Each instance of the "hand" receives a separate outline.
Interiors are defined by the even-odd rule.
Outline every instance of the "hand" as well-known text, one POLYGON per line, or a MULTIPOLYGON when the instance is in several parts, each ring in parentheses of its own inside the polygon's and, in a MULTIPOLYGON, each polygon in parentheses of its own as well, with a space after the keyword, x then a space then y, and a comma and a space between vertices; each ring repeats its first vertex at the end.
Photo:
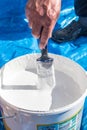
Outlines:
POLYGON ((30 29, 31 27, 32 29, 32 33, 36 38, 40 38, 40 43, 39 45, 40 49, 44 49, 48 41, 52 34, 52 32, 58 17, 60 13, 61 1, 62 0, 30 0, 27 2, 26 9, 26 16, 29 22, 30 29))

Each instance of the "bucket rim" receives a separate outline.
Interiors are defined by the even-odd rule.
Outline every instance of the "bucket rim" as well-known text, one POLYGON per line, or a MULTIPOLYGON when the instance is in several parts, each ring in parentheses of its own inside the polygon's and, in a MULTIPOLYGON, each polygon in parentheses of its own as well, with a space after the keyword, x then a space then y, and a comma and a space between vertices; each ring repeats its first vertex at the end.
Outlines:
MULTIPOLYGON (((68 111, 73 108, 77 105, 80 104, 81 101, 85 101, 85 97, 87 96, 87 88, 84 93, 76 100, 74 102, 63 107, 60 107, 60 108, 47 111, 34 111, 21 108, 15 106, 4 100, 2 96, 0 95, 1 100, 5 102, 4 103, 13 108, 14 109, 16 109, 18 111, 31 114, 35 114, 38 115, 36 114, 43 115, 51 115, 63 113, 63 112, 68 111)), ((75 64, 83 71, 84 71, 85 75, 87 75, 87 73, 83 67, 78 64, 74 61, 68 58, 63 56, 50 53, 48 54, 54 55, 59 57, 63 57, 63 58, 68 60, 75 64)), ((21 57, 25 57, 25 55, 23 56, 21 56, 14 59, 13 60, 16 60, 20 58, 21 57)), ((26 56, 29 55, 33 55, 35 54, 26 54, 26 56)), ((1 70, 4 66, 1 68, 0 67, 0 72, 1 74, 1 70)), ((37 53, 37 54, 34 55, 39 55, 41 53, 37 53)), ((12 62, 12 60, 10 61, 8 63, 5 64, 8 64, 10 62, 12 62)))
POLYGON ((3 103, 3 104, 7 104, 7 106, 8 106, 16 111, 18 112, 16 113, 21 112, 27 114, 38 115, 42 115, 40 116, 47 115, 52 115, 66 113, 64 112, 68 111, 72 109, 79 104, 83 102, 83 105, 79 108, 82 108, 84 104, 85 99, 87 95, 87 90, 86 90, 81 97, 72 103, 63 107, 61 107, 57 109, 46 111, 40 111, 38 110, 36 111, 24 109, 11 104, 6 101, 0 96, 1 100, 3 103))

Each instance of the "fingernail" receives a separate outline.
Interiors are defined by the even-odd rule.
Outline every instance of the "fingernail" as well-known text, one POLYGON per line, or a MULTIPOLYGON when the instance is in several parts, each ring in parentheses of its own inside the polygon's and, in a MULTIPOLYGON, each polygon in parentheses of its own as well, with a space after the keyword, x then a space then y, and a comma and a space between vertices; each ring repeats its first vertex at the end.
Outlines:
POLYGON ((41 50, 45 48, 46 45, 42 44, 39 44, 39 47, 41 50))
POLYGON ((41 49, 42 51, 43 47, 40 43, 39 45, 40 51, 41 49))
POLYGON ((39 43, 39 47, 41 50, 45 48, 44 45, 40 44, 39 43))

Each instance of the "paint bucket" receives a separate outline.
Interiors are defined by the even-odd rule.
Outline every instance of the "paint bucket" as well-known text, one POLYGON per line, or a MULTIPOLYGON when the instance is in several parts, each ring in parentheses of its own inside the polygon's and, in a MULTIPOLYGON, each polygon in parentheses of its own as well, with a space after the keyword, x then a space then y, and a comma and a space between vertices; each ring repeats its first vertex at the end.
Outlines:
POLYGON ((24 85, 25 86, 30 83, 29 87, 35 85, 37 80, 36 71, 36 60, 39 56, 39 54, 32 54, 28 55, 25 55, 17 58, 7 63, 1 70, 1 75, 0 96, 0 104, 2 108, 2 118, 4 122, 6 129, 7 130, 80 130, 83 108, 86 95, 87 83, 87 79, 86 72, 76 63, 67 58, 60 56, 52 54, 48 54, 54 58, 54 64, 56 80, 56 85, 51 94, 51 96, 49 90, 47 91, 48 90, 41 91, 43 90, 37 90, 33 89, 33 90, 26 89, 20 90, 22 89, 14 89, 14 84, 12 89, 8 89, 10 88, 7 86, 12 86, 12 77, 14 77, 15 81, 14 79, 15 86, 18 85, 23 84, 21 83, 25 82, 24 85), (27 83, 26 78, 27 72, 29 72, 28 78, 29 78, 27 83), (18 78, 22 80, 18 82, 18 78), (20 74, 21 72, 21 76, 17 76, 20 74), (25 73, 23 72, 26 71, 25 73), (17 84, 16 82, 17 79, 17 84))

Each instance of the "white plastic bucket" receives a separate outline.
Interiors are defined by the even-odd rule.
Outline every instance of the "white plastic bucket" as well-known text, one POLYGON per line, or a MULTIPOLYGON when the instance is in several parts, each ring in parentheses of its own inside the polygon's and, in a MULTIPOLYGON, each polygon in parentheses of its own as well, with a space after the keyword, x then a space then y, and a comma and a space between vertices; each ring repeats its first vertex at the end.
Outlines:
MULTIPOLYGON (((51 102, 49 95, 49 91, 27 90, 16 90, 2 89, 3 85, 9 87, 7 86, 12 85, 10 80, 12 76, 17 77, 17 74, 20 73, 22 78, 21 84, 24 82, 29 83, 32 87, 32 81, 33 79, 33 85, 35 85, 37 79, 36 76, 36 60, 38 56, 39 58, 39 54, 30 54, 32 55, 28 55, 22 56, 11 61, 6 64, 1 70, 1 75, 0 96, 0 104, 2 108, 2 117, 4 121, 6 129, 7 130, 80 130, 81 121, 84 102, 86 96, 87 82, 86 72, 76 63, 64 57, 52 54, 50 54, 54 59, 54 64, 56 75, 56 86, 53 91, 51 95, 52 97, 52 103, 50 106, 50 100, 51 102), (27 73, 22 73, 26 75, 25 76, 21 73, 26 70, 31 73, 27 76, 33 77, 34 78, 30 80, 26 81, 26 77, 27 73), (33 97, 31 102, 31 98, 29 98, 30 91, 32 92, 31 96, 33 97), (37 103, 37 99, 38 101, 39 99, 38 104, 37 103), (35 104, 35 107, 31 107, 34 106, 35 104)), ((15 83, 17 86, 16 82, 15 83)))

